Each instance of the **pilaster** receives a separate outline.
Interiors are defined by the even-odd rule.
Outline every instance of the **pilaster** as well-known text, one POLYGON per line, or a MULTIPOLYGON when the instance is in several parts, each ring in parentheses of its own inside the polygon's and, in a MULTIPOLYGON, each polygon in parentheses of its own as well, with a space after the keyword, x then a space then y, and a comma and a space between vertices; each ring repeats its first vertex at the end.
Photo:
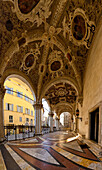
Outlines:
POLYGON ((56 120, 56 130, 59 130, 59 118, 57 116, 55 120, 56 120))
POLYGON ((1 83, 0 85, 0 142, 4 141, 5 140, 4 131, 4 127, 3 114, 3 100, 5 93, 5 89, 3 85, 1 83))
POLYGON ((37 103, 33 105, 35 110, 35 135, 41 135, 42 134, 41 129, 41 110, 43 107, 44 106, 40 103, 37 103))
POLYGON ((49 120, 50 132, 53 132, 53 114, 54 116, 53 112, 50 112, 49 115, 49 120))
POLYGON ((98 142, 102 147, 102 102, 99 107, 99 133, 98 138, 98 142))

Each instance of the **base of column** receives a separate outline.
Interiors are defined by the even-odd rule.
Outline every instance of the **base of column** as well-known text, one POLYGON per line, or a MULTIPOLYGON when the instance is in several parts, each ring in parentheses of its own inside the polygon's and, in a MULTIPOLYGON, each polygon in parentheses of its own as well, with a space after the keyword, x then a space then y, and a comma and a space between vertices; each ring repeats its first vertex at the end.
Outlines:
POLYGON ((75 129, 75 133, 79 133, 79 129, 75 129))
POLYGON ((4 137, 5 138, 0 138, 0 143, 4 142, 5 140, 6 142, 6 138, 4 137))
POLYGON ((50 133, 53 133, 55 131, 50 131, 50 133))
POLYGON ((41 133, 35 133, 35 136, 41 136, 43 134, 41 133))

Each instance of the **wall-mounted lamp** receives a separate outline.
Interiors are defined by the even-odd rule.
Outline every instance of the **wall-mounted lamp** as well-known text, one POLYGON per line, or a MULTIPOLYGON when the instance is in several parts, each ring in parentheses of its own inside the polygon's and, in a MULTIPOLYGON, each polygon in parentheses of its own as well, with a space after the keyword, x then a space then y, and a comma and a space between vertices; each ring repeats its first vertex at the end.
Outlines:
POLYGON ((79 109, 77 108, 76 112, 76 116, 79 116, 79 109))
POLYGON ((73 116, 71 119, 73 123, 73 116))
POLYGON ((82 122, 82 117, 79 117, 79 109, 77 107, 76 114, 77 119, 80 119, 82 122))

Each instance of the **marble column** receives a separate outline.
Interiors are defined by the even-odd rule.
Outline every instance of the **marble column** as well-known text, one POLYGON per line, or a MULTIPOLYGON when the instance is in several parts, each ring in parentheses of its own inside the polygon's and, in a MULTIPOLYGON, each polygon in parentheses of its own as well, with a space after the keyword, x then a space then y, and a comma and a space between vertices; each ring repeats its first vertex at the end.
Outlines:
POLYGON ((102 147, 102 102, 99 107, 99 133, 98 138, 98 142, 102 147))
POLYGON ((56 130, 59 130, 59 118, 56 117, 55 121, 56 119, 56 130))
POLYGON ((3 100, 5 92, 4 86, 0 84, 0 142, 4 141, 5 140, 4 131, 4 126, 3 113, 3 100))
POLYGON ((50 112, 49 115, 49 122, 50 132, 53 132, 53 114, 54 116, 53 112, 50 112))
POLYGON ((35 114, 35 135, 41 135, 42 134, 41 127, 41 117, 43 105, 41 103, 37 103, 32 106, 34 106, 35 114))

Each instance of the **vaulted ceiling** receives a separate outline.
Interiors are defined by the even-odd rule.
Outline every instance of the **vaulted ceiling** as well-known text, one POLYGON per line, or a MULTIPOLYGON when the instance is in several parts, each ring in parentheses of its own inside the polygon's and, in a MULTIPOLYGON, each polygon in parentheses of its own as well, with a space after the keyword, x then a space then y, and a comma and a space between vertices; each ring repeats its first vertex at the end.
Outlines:
POLYGON ((41 97, 44 97, 50 101, 50 104, 54 105, 65 102, 71 104, 76 103, 76 96, 82 97, 83 83, 84 72, 85 70, 87 58, 90 50, 94 35, 98 25, 102 10, 102 4, 101 0, 2 0, 0 3, 0 79, 3 76, 4 72, 10 69, 14 69, 18 70, 28 76, 32 83, 36 91, 36 95, 38 100, 40 99, 43 90, 45 89, 44 95, 41 97), (53 84, 46 89, 47 85, 51 83, 53 84), (56 80, 60 80, 59 83, 56 83, 56 80), (64 83, 60 82, 64 78, 64 83))

